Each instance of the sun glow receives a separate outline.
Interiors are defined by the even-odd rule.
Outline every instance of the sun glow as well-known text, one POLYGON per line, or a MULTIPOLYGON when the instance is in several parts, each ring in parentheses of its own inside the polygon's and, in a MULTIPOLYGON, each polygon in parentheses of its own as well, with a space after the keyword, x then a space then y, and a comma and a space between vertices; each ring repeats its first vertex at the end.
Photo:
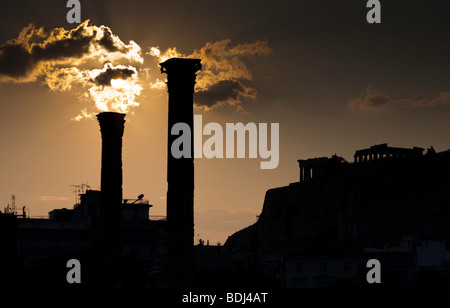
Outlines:
POLYGON ((127 87, 128 85, 129 87, 129 82, 125 81, 127 80, 119 79, 112 79, 111 82, 111 86, 115 89, 122 89, 127 87))
POLYGON ((113 79, 111 82, 111 87, 97 86, 89 88, 89 94, 95 101, 97 109, 101 111, 112 111, 116 112, 127 113, 131 107, 136 107, 140 105, 136 101, 136 97, 142 92, 142 86, 138 84, 136 80, 132 79, 131 80, 113 79))

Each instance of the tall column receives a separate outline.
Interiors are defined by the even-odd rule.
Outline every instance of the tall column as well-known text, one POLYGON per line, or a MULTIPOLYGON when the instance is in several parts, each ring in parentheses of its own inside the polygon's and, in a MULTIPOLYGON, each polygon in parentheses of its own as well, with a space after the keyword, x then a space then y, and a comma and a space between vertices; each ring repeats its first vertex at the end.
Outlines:
POLYGON ((96 115, 100 126, 102 138, 102 150, 101 173, 101 191, 105 198, 112 201, 122 203, 122 185, 123 181, 122 170, 122 139, 124 131, 125 114, 113 112, 103 112, 96 115))
POLYGON ((100 263, 100 268, 102 282, 110 286, 116 286, 121 282, 117 271, 121 261, 122 251, 122 148, 122 139, 124 131, 125 114, 113 112, 103 112, 96 115, 100 126, 102 141, 101 168, 101 194, 100 211, 98 217, 98 221, 93 222, 96 234, 93 239, 94 251, 100 263))
POLYGON ((168 102, 168 143, 167 180, 168 184, 167 199, 167 269, 168 287, 175 288, 191 288, 194 284, 194 272, 195 268, 194 259, 194 190, 193 121, 193 94, 197 71, 201 69, 200 59, 190 59, 172 58, 160 64, 162 73, 166 73, 169 97, 168 102), (171 128, 177 123, 187 123, 191 129, 191 157, 174 158, 171 152, 171 144, 180 136, 171 134, 171 128))

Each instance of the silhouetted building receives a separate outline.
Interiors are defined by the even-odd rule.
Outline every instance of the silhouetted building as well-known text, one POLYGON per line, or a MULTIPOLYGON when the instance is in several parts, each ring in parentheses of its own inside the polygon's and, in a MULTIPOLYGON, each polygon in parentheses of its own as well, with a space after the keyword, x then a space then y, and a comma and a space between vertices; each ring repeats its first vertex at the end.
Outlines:
MULTIPOLYGON (((166 255, 166 224, 165 217, 155 217, 149 216, 150 203, 145 199, 128 200, 120 205, 122 220, 122 238, 119 264, 114 268, 116 277, 114 282, 104 283, 104 271, 98 268, 96 240, 97 227, 95 223, 99 218, 102 201, 102 192, 88 189, 85 194, 80 195, 81 202, 72 209, 58 209, 50 211, 48 219, 40 218, 17 218, 12 215, 0 214, 0 220, 6 219, 10 222, 2 240, 0 247, 8 247, 10 259, 16 261, 9 264, 15 264, 14 278, 19 285, 55 285, 62 286, 67 285, 66 276, 67 271, 66 262, 71 259, 77 259, 81 262, 82 270, 82 286, 133 286, 166 287, 165 263, 166 255)), ((4 223, 0 224, 6 228, 4 223)))
POLYGON ((415 147, 411 149, 407 148, 392 147, 388 147, 386 143, 382 144, 376 145, 366 149, 357 150, 354 155, 354 162, 357 163, 365 162, 382 159, 393 157, 395 158, 402 157, 404 158, 409 157, 420 157, 424 150, 423 148, 415 147))
POLYGON ((444 248, 450 246, 450 166, 450 151, 437 152, 431 147, 424 156, 422 148, 396 148, 381 144, 355 152, 355 163, 349 163, 337 156, 298 160, 300 171, 299 182, 291 183, 287 186, 269 189, 266 193, 262 210, 256 223, 235 233, 228 238, 225 247, 235 252, 235 256, 246 256, 241 262, 255 265, 266 260, 280 264, 285 286, 292 287, 347 286, 365 284, 365 260, 369 255, 366 249, 370 248, 372 256, 378 255, 387 265, 387 277, 392 277, 390 285, 409 286, 433 280, 428 275, 419 275, 430 266, 417 260, 427 260, 432 265, 433 276, 450 283, 448 251, 444 248), (386 251, 385 247, 393 247, 403 243, 405 237, 415 238, 422 248, 416 247, 394 254, 392 250, 386 251), (434 245, 432 250, 429 243, 443 243, 434 245), (359 261, 362 267, 355 267, 359 261), (397 275, 394 271, 403 272, 397 275))
POLYGON ((358 275, 363 262, 362 252, 358 251, 339 248, 335 249, 310 249, 285 258, 284 257, 285 287, 290 288, 325 288, 333 286, 355 286, 359 284, 358 275))
POLYGON ((160 64, 162 73, 166 73, 169 97, 168 102, 168 143, 167 180, 168 184, 167 199, 167 219, 168 237, 167 250, 168 256, 167 263, 169 287, 191 287, 194 282, 194 201, 194 169, 193 140, 193 95, 196 76, 196 72, 201 69, 200 59, 190 59, 172 58, 160 64), (172 154, 171 146, 179 136, 172 133, 172 127, 178 123, 186 123, 190 128, 191 149, 189 157, 175 158, 172 154))
POLYGON ((338 172, 342 167, 343 163, 348 163, 341 157, 336 156, 338 155, 334 155, 330 158, 326 157, 312 158, 304 160, 298 160, 300 171, 300 182, 316 179, 326 176, 330 175, 331 172, 338 172))
POLYGON ((104 112, 97 115, 101 130, 102 143, 101 191, 89 190, 80 195, 80 203, 75 205, 73 209, 54 209, 49 214, 49 219, 36 219, 15 213, 0 214, 0 248, 1 256, 12 265, 0 273, 0 283, 8 283, 11 276, 18 285, 66 285, 67 261, 71 259, 78 259, 82 267, 82 286, 137 286, 166 287, 166 217, 149 218, 150 203, 141 196, 134 200, 122 200, 122 138, 124 130, 124 114, 104 112))
POLYGON ((430 283, 429 286, 440 287, 447 286, 450 279, 450 251, 446 250, 446 246, 444 241, 421 240, 410 237, 404 237, 398 245, 393 245, 387 244, 382 247, 373 248, 367 246, 364 250, 364 260, 375 259, 379 260, 381 264, 381 274, 384 285, 399 285, 407 287, 412 287, 420 285, 422 283, 430 283), (423 273, 433 273, 435 277, 429 277, 433 280, 424 279, 423 273), (446 278, 446 284, 438 285, 446 278))

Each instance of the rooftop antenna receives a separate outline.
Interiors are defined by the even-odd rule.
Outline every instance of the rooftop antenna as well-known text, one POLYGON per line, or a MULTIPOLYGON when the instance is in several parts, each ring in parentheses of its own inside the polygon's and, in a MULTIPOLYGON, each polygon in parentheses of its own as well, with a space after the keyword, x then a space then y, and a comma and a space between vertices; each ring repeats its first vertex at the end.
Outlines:
POLYGON ((15 215, 16 214, 15 201, 15 195, 13 194, 11 198, 11 207, 10 204, 6 205, 8 206, 4 208, 5 213, 7 214, 11 214, 15 215))
POLYGON ((75 194, 75 204, 79 204, 78 199, 80 198, 78 198, 81 186, 82 185, 69 185, 75 188, 74 189, 73 191, 75 194))
POLYGON ((90 190, 90 186, 86 183, 86 184, 84 183, 80 185, 82 195, 83 193, 84 195, 89 188, 90 190))
POLYGON ((73 191, 75 194, 75 203, 76 205, 80 203, 79 195, 81 194, 85 194, 88 189, 90 189, 90 186, 86 183, 87 184, 83 183, 79 185, 69 185, 75 188, 74 189, 73 191))
POLYGON ((15 199, 15 195, 13 193, 12 198, 11 209, 11 213, 15 215, 16 213, 15 199))

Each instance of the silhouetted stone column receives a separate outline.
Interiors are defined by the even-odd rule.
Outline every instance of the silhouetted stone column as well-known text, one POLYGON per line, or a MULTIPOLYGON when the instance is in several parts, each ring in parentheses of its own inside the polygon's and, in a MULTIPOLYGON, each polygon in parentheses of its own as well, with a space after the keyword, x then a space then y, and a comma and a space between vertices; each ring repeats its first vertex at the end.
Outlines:
POLYGON ((178 288, 188 288, 193 286, 194 281, 194 168, 193 147, 194 143, 193 136, 193 95, 196 76, 196 72, 201 69, 200 59, 188 59, 172 58, 160 64, 162 73, 167 73, 167 83, 169 96, 168 109, 168 150, 167 179, 168 183, 167 200, 167 264, 168 286, 178 288), (171 134, 172 126, 179 122, 188 124, 191 129, 191 153, 190 158, 181 157, 177 159, 172 156, 171 149, 172 142, 180 136, 171 134))
POLYGON ((110 112, 102 112, 97 115, 101 130, 102 138, 102 155, 101 178, 101 191, 105 198, 122 203, 122 184, 123 180, 122 171, 122 139, 124 131, 125 114, 110 112))
POLYGON ((96 116, 100 125, 102 139, 101 172, 101 198, 100 211, 98 214, 98 233, 95 239, 95 248, 100 264, 104 282, 113 286, 119 284, 118 271, 118 267, 121 261, 122 249, 122 147, 122 139, 124 131, 125 114, 110 112, 102 112, 96 116))

